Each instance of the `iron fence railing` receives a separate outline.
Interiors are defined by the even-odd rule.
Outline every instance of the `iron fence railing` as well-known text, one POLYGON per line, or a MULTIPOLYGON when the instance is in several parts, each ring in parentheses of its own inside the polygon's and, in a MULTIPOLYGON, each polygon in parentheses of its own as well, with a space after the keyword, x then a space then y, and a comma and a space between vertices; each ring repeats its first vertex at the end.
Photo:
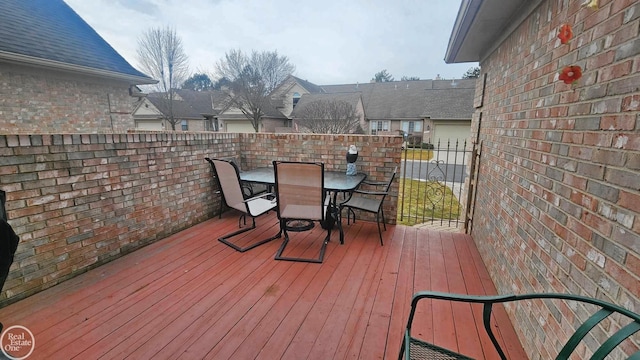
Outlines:
POLYGON ((406 143, 403 152, 403 161, 401 166, 399 195, 398 214, 397 223, 412 225, 427 223, 450 226, 457 226, 464 222, 465 181, 467 177, 466 162, 472 151, 467 149, 467 141, 455 141, 428 143, 406 143))

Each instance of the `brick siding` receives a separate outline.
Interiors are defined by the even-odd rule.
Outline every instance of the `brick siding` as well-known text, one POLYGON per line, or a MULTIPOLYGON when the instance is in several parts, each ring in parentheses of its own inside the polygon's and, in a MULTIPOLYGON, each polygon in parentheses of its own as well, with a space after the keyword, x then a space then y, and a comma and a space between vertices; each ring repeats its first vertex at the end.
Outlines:
POLYGON ((67 133, 104 133, 123 132, 136 127, 131 114, 136 98, 129 96, 129 83, 93 77, 73 75, 68 73, 26 67, 4 63, 0 63, 0 133, 10 134, 67 133))
MULTIPOLYGON (((565 292, 601 298, 640 313, 640 116, 640 3, 632 0, 600 0, 600 9, 596 11, 582 6, 583 1, 548 0, 543 2, 494 52, 481 62, 482 73, 487 75, 484 95, 476 94, 477 111, 472 128, 480 128, 481 152, 479 181, 472 233, 500 293, 565 292), (574 86, 558 81, 558 72, 566 65, 581 65, 584 77, 574 86), (564 23, 571 23, 575 34, 569 45, 561 45, 556 37, 558 28, 564 23)), ((550 305, 543 312, 527 308, 509 309, 523 344, 531 359, 552 359, 571 330, 573 316, 582 317, 584 313, 573 307, 555 309, 550 305)), ((628 343, 624 348, 629 353, 639 345, 628 343)), ((578 352, 583 356, 593 350, 582 346, 578 352)), ((604 336, 601 329, 596 331, 596 337, 604 336)))
MULTIPOLYGON (((361 150, 357 169, 377 180, 385 179, 400 161, 401 137, 282 134, 257 134, 166 132, 120 134, 0 135, 0 188, 8 192, 7 208, 9 221, 21 239, 9 276, 0 295, 0 306, 19 300, 129 252, 217 215, 220 198, 214 194, 215 186, 206 157, 238 157, 244 169, 267 165, 274 159, 288 160, 323 161, 328 170, 346 170, 345 155, 348 144, 356 144, 361 150)), ((394 214, 397 202, 397 182, 385 207, 386 214, 394 214)), ((391 223, 396 217, 388 216, 391 223)))

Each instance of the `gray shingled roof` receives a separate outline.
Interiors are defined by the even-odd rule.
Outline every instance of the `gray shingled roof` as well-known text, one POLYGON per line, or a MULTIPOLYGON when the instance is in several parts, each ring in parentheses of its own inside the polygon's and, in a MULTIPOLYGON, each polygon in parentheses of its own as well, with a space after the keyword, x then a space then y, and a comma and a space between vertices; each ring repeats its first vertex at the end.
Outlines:
POLYGON ((471 119, 474 111, 473 101, 475 93, 475 88, 463 88, 461 89, 437 89, 429 91, 423 112, 424 116, 433 119, 471 119))
POLYGON ((361 93, 367 119, 418 119, 428 117, 434 119, 471 119, 473 112, 473 102, 475 87, 475 79, 463 80, 457 79, 455 80, 433 80, 401 81, 355 84, 329 85, 320 86, 328 93, 335 93, 356 92, 361 93))
POLYGON ((216 115, 219 113, 220 109, 224 107, 226 95, 221 91, 217 90, 207 91, 197 91, 185 89, 177 89, 176 91, 179 96, 191 105, 195 110, 204 115, 216 115))
MULTIPOLYGON (((200 119, 204 120, 204 117, 200 113, 190 106, 188 102, 180 100, 173 100, 173 110, 174 118, 183 119, 200 119)), ((161 96, 155 96, 150 94, 147 98, 157 109, 167 116, 170 114, 169 107, 169 101, 161 96)))
POLYGON ((292 76, 298 83, 299 85, 303 87, 311 93, 323 93, 324 91, 321 86, 316 85, 306 80, 304 80, 294 76, 292 76))
POLYGON ((49 66, 82 72, 88 72, 125 79, 134 84, 148 84, 157 82, 134 68, 62 0, 0 0, 0 59, 10 60, 49 66))

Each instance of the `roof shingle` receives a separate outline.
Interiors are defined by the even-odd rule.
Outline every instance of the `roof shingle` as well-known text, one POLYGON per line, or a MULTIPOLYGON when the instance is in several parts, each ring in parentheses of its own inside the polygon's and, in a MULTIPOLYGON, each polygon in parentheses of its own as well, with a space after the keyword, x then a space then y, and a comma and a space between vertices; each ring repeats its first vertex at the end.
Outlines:
POLYGON ((58 63, 67 64, 124 75, 137 81, 138 84, 151 83, 156 82, 148 76, 134 68, 120 55, 90 26, 62 0, 0 0, 0 59, 7 58, 12 54, 22 55, 28 58, 44 60, 53 64, 58 63))

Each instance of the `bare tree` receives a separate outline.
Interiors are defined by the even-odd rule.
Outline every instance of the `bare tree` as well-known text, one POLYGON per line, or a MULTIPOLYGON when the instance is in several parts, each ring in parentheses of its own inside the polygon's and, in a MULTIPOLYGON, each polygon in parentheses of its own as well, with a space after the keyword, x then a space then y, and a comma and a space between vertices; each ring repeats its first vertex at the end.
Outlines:
POLYGON ((252 51, 250 55, 246 55, 239 50, 231 50, 215 65, 218 78, 225 78, 229 80, 228 88, 225 88, 231 102, 238 109, 250 120, 256 132, 260 130, 261 119, 267 108, 271 106, 269 94, 288 76, 295 71, 295 66, 291 64, 286 56, 279 56, 277 51, 266 51, 262 52, 252 51))
POLYGON ((317 100, 304 105, 294 120, 303 131, 322 134, 338 134, 361 133, 365 132, 361 128, 358 114, 355 108, 350 103, 340 100, 317 100))
POLYGON ((173 89, 179 87, 189 74, 188 58, 184 51, 181 38, 178 37, 176 30, 169 27, 164 28, 153 28, 142 34, 138 41, 138 60, 143 71, 144 71, 153 78, 159 80, 155 90, 161 93, 161 96, 166 103, 168 114, 163 114, 163 116, 171 125, 174 131, 178 120, 174 117, 173 108, 173 102, 174 94, 173 89))

